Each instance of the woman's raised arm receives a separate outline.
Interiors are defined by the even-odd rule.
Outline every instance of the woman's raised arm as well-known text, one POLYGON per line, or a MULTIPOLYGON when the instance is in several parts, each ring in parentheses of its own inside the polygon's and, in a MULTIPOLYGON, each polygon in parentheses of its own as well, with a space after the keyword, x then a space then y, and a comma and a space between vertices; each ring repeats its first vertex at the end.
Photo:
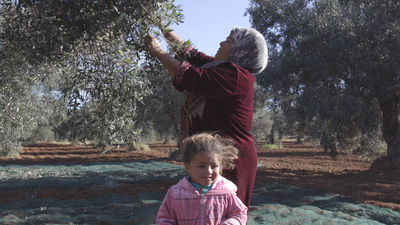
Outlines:
POLYGON ((162 48, 159 42, 155 37, 151 35, 147 35, 145 38, 145 47, 148 52, 152 55, 158 58, 161 62, 167 69, 172 77, 174 77, 178 73, 181 62, 177 60, 165 52, 162 48))
POLYGON ((170 44, 181 46, 185 43, 185 41, 173 31, 169 31, 164 33, 164 37, 170 42, 170 44))

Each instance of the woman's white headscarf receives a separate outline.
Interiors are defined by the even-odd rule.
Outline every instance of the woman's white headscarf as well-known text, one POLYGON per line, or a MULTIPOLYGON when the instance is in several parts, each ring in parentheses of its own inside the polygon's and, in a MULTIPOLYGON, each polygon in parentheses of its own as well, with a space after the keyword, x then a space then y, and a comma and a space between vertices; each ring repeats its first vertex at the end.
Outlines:
POLYGON ((267 65, 268 61, 268 49, 264 38, 261 33, 254 29, 250 28, 234 27, 231 32, 231 36, 234 40, 232 47, 232 51, 228 59, 228 61, 232 62, 248 70, 253 73, 259 73, 263 71, 267 65))
MULTIPOLYGON (((248 70, 252 73, 259 73, 263 71, 267 65, 268 61, 268 51, 265 39, 257 30, 250 28, 234 27, 231 33, 231 37, 235 40, 231 47, 231 53, 227 61, 231 62, 236 64, 248 70)), ((200 68, 208 68, 217 66, 222 63, 226 60, 217 60, 205 64, 200 68)))

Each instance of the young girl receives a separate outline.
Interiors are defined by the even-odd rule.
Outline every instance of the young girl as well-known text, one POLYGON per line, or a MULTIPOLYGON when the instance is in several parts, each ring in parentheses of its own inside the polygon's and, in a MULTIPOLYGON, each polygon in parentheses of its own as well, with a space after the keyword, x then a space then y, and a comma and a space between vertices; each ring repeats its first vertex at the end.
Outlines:
POLYGON ((223 168, 234 166, 233 160, 237 158, 238 151, 233 145, 233 141, 223 138, 218 135, 214 135, 207 133, 199 133, 184 139, 182 147, 183 151, 182 159, 188 176, 180 180, 179 183, 170 188, 159 210, 157 218, 157 224, 246 224, 247 220, 247 208, 236 195, 237 188, 235 184, 220 175, 223 168))

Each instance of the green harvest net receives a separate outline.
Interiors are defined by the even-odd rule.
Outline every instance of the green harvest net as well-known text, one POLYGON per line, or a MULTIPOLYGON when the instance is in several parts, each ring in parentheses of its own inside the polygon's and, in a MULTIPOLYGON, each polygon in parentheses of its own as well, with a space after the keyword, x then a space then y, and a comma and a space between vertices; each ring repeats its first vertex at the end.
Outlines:
MULTIPOLYGON (((248 224, 364 224, 400 224, 400 212, 359 203, 355 199, 340 196, 323 191, 293 186, 272 184, 254 188, 249 214, 248 224)), ((150 224, 154 224, 159 207, 166 193, 144 193, 132 196, 121 194, 116 194, 90 199, 76 199, 59 201, 47 199, 37 199, 22 201, 15 201, 5 204, 0 204, 0 224, 150 224)), ((144 185, 149 182, 161 180, 180 180, 184 175, 184 167, 157 161, 148 160, 144 161, 115 163, 65 164, 59 164, 49 165, 41 164, 26 166, 14 165, 0 166, 0 190, 12 190, 20 188, 54 187, 58 188, 79 187, 95 184, 118 187, 118 183, 140 183, 144 185)))
POLYGON ((145 160, 141 161, 112 163, 105 163, 71 164, 73 163, 63 164, 53 164, 49 165, 43 164, 39 164, 27 166, 15 165, 0 166, 0 190, 12 190, 20 188, 32 188, 47 187, 60 188, 77 187, 81 188, 93 184, 100 184, 111 185, 119 182, 130 183, 146 183, 159 180, 174 179, 178 181, 185 173, 181 166, 150 160, 145 160))

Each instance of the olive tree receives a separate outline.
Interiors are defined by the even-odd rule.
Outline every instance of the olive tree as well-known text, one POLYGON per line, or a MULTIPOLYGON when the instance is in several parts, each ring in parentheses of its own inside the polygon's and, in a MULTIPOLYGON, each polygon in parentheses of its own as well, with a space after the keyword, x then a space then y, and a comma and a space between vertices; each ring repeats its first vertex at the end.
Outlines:
POLYGON ((257 84, 256 83, 254 87, 253 112, 254 110, 253 117, 252 128, 251 132, 257 141, 268 136, 271 132, 271 130, 273 122, 271 118, 271 113, 269 109, 268 110, 269 102, 269 96, 268 96, 263 88, 257 84))
POLYGON ((0 155, 5 155, 10 157, 14 157, 18 156, 20 145, 20 141, 27 140, 52 140, 51 119, 60 115, 65 106, 57 101, 57 93, 52 92, 50 81, 42 82, 42 78, 49 73, 57 74, 50 68, 43 67, 38 69, 26 63, 24 55, 11 51, 7 51, 5 43, 3 44, 0 51, 0 147, 0 155), (37 131, 44 131, 46 127, 47 137, 42 133, 37 131))
POLYGON ((172 78, 165 68, 160 68, 160 76, 151 78, 151 86, 152 94, 145 97, 144 98, 142 103, 137 105, 138 107, 136 120, 140 128, 142 128, 143 136, 160 140, 177 140, 179 144, 180 130, 180 111, 185 99, 185 95, 175 90, 172 84, 172 78))
POLYGON ((247 12, 250 16, 252 25, 265 35, 271 51, 271 62, 265 72, 259 77, 258 82, 273 95, 276 106, 295 111, 299 119, 320 129, 320 135, 327 135, 338 141, 358 135, 376 138, 380 131, 381 126, 382 135, 387 145, 387 155, 392 158, 400 157, 400 133, 399 114, 400 92, 399 77, 400 67, 398 50, 400 46, 399 1, 381 0, 374 1, 358 0, 252 0, 247 12))
MULTIPOLYGON (((106 139, 127 141, 139 133, 134 120, 137 101, 142 101, 143 97, 151 93, 149 78, 159 74, 155 69, 158 62, 147 54, 144 48, 144 36, 149 33, 160 35, 163 31, 167 31, 169 24, 182 22, 183 17, 178 7, 171 2, 163 0, 143 0, 139 1, 129 0, 90 1, 92 0, 72 1, 66 0, 12 1, 2 0, 0 4, 0 39, 4 43, 3 50, 9 52, 16 52, 24 57, 24 62, 35 68, 51 68, 61 74, 62 97, 65 101, 71 115, 78 112, 82 107, 90 105, 89 116, 83 118, 94 127, 98 137, 106 137, 106 139)), ((52 73, 47 73, 42 77, 38 78, 38 74, 29 74, 30 79, 51 79, 52 73)), ((84 121, 80 120, 72 122, 79 123, 84 121)))

